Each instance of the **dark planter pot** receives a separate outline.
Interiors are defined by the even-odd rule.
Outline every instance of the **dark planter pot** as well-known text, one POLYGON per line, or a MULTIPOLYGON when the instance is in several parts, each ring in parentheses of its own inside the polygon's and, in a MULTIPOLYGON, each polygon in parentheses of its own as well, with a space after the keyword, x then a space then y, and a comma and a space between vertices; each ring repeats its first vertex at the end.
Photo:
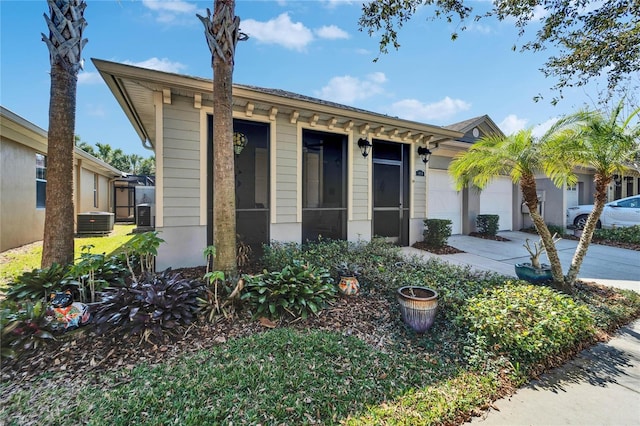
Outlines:
POLYGON ((438 303, 438 295, 436 291, 427 287, 415 286, 405 286, 397 289, 397 298, 400 305, 402 320, 414 330, 418 333, 424 333, 431 327, 435 319, 438 303))
POLYGON ((518 278, 529 282, 535 284, 539 284, 549 282, 553 280, 552 270, 550 266, 542 263, 542 268, 535 268, 529 263, 519 263, 515 265, 515 271, 518 278))

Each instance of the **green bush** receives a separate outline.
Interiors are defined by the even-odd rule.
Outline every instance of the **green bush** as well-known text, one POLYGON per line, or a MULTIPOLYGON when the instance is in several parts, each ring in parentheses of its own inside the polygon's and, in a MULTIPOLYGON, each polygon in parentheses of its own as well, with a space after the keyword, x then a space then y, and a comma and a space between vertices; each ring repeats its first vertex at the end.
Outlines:
POLYGON ((68 267, 53 263, 51 267, 42 269, 35 269, 30 272, 26 272, 19 276, 11 285, 6 295, 9 300, 17 301, 26 300, 36 301, 41 300, 46 300, 50 293, 63 290, 66 284, 62 281, 68 272, 68 267))
POLYGON ((481 214, 476 217, 476 228, 479 233, 487 235, 494 236, 497 234, 499 225, 499 215, 487 214, 481 214))
POLYGON ((43 301, 39 300, 35 303, 29 300, 17 303, 10 301, 3 301, 0 311, 0 337, 1 347, 0 358, 10 357, 11 358, 18 357, 25 351, 36 348, 45 342, 54 339, 52 334, 44 329, 46 323, 44 318, 45 314, 45 305, 43 301))
POLYGON ((424 230, 423 234, 425 243, 432 247, 444 247, 447 243, 448 239, 451 235, 452 231, 452 221, 447 219, 424 219, 424 230))
POLYGON ((593 238, 596 240, 606 240, 629 243, 634 244, 640 244, 640 225, 636 225, 629 227, 623 227, 611 229, 596 229, 593 238))
POLYGON ((306 318, 309 313, 316 314, 328 302, 336 297, 337 289, 327 269, 306 264, 299 260, 293 260, 290 264, 284 267, 281 271, 269 272, 254 276, 247 276, 242 300, 247 301, 254 313, 254 317, 265 316, 271 318, 279 318, 287 313, 294 317, 306 318))
POLYGON ((546 287, 518 284, 508 282, 503 286, 489 289, 477 296, 470 299, 456 320, 459 325, 466 325, 476 337, 476 344, 482 348, 507 357, 513 365, 520 364, 525 367, 545 360, 554 355, 560 354, 563 350, 573 348, 575 344, 592 336, 595 330, 593 317, 587 306, 577 303, 570 297, 556 292, 546 287))

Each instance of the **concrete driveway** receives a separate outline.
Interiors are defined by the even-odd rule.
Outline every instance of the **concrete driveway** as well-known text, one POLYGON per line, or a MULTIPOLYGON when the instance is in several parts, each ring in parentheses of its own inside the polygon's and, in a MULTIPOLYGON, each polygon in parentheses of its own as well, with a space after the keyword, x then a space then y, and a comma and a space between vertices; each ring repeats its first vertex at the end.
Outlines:
MULTIPOLYGON (((508 231, 497 234, 510 240, 506 242, 489 240, 463 235, 455 235, 450 237, 448 241, 449 245, 465 252, 457 254, 440 256, 410 247, 403 247, 403 253, 425 257, 437 257, 456 265, 469 265, 476 270, 496 272, 508 276, 515 276, 514 264, 529 261, 529 255, 523 245, 527 239, 537 241, 538 237, 532 234, 515 231, 508 231)), ((580 269, 579 278, 586 281, 593 281, 610 286, 634 290, 640 292, 640 252, 631 250, 595 244, 591 244, 580 269)), ((563 272, 567 272, 576 248, 578 241, 574 240, 562 239, 556 244, 563 267, 563 272)), ((548 263, 548 259, 543 255, 541 260, 548 263)))

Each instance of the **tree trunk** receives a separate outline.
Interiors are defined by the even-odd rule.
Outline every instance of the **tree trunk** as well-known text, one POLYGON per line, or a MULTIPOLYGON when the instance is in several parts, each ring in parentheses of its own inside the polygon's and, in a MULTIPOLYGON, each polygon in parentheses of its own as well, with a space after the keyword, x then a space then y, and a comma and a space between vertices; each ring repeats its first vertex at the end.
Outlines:
POLYGON ((544 246, 551 267, 553 278, 552 286, 556 289, 569 294, 573 292, 571 286, 566 286, 561 264, 557 250, 554 243, 553 238, 542 217, 538 212, 537 188, 534 175, 529 174, 523 174, 520 183, 522 193, 526 204, 529 210, 531 218, 544 246))
POLYGON ((205 34, 212 56, 213 74, 213 137, 214 153, 213 202, 214 206, 213 221, 214 244, 216 248, 215 268, 229 274, 237 273, 236 250, 235 171, 234 167, 232 97, 232 79, 235 49, 238 40, 243 40, 247 37, 239 32, 240 19, 235 16, 235 0, 215 0, 213 18, 208 8, 206 17, 198 16, 205 26, 205 34))
POLYGON ((597 173, 594 177, 595 185, 596 189, 593 209, 587 220, 577 247, 572 260, 569 270, 565 279, 566 285, 573 287, 577 278, 580 268, 586 254, 598 221, 607 200, 607 189, 612 177, 606 177, 597 173))
POLYGON ((45 268, 55 263, 64 265, 74 263, 74 215, 73 192, 73 162, 74 156, 77 74, 82 65, 81 52, 87 40, 82 38, 86 22, 83 17, 86 4, 83 0, 48 0, 50 16, 45 15, 45 20, 49 29, 49 38, 42 34, 42 39, 46 43, 50 53, 51 71, 47 164, 46 208, 41 266, 45 268))
POLYGON ((228 64, 216 54, 214 60, 214 100, 213 105, 214 147, 214 206, 213 221, 214 242, 216 249, 216 268, 227 273, 235 273, 237 268, 236 263, 235 171, 234 166, 232 104, 232 65, 228 64))
POLYGON ((64 265, 73 263, 74 257, 74 214, 73 191, 73 160, 77 78, 56 63, 51 70, 51 87, 49 113, 46 201, 43 249, 41 265, 44 269, 55 263, 64 265))

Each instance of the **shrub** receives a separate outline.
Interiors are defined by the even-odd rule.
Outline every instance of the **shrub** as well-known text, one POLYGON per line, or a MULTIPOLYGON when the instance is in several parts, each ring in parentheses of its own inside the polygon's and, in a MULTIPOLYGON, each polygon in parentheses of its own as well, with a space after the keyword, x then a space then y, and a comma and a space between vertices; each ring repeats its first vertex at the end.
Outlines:
POLYGON ((1 347, 0 358, 8 357, 12 358, 20 355, 23 351, 37 348, 46 341, 54 339, 53 335, 44 329, 45 324, 44 317, 44 302, 40 300, 35 303, 29 300, 18 304, 10 301, 3 302, 0 312, 0 337, 1 347))
POLYGON ((476 337, 476 344, 482 348, 508 357, 512 364, 520 363, 525 366, 540 362, 567 349, 575 347, 576 343, 592 336, 594 332, 594 323, 592 315, 585 305, 576 303, 573 299, 545 287, 517 284, 508 281, 505 285, 486 290, 481 294, 468 300, 465 308, 456 319, 457 325, 466 325, 476 337))
POLYGON ((122 246, 122 250, 125 254, 125 259, 135 281, 134 267, 134 263, 139 267, 141 274, 146 272, 155 273, 155 259, 157 255, 157 250, 159 246, 164 240, 158 237, 158 230, 151 232, 146 232, 137 234, 122 246), (135 262, 130 260, 135 258, 135 262))
POLYGON ((247 276, 244 291, 241 299, 247 302, 254 311, 254 317, 265 316, 271 318, 279 318, 287 313, 294 317, 307 318, 309 313, 316 314, 328 302, 336 297, 337 290, 328 271, 324 268, 306 264, 299 260, 294 260, 280 271, 268 272, 251 277, 247 276))
POLYGON ((78 290, 79 302, 85 302, 87 301, 96 302, 96 293, 101 291, 104 287, 111 286, 124 286, 125 280, 130 274, 123 254, 107 258, 104 253, 91 253, 92 245, 82 247, 82 251, 79 262, 72 266, 68 275, 72 278, 66 283, 77 286, 78 290))
POLYGON ((476 218, 476 228, 479 233, 492 236, 495 236, 497 233, 499 225, 499 215, 487 214, 479 214, 476 218))
POLYGON ((447 243, 448 239, 451 235, 452 231, 452 221, 447 219, 425 219, 424 222, 425 227, 423 232, 424 238, 424 242, 431 247, 444 247, 447 243))
POLYGON ((159 274, 143 274, 142 279, 128 287, 114 288, 107 288, 103 293, 103 302, 96 311, 94 319, 97 333, 101 334, 113 329, 121 329, 127 333, 136 334, 140 333, 142 338, 147 341, 154 337, 160 339, 164 332, 171 332, 180 326, 190 324, 196 316, 199 309, 198 298, 203 290, 203 284, 196 280, 185 279, 169 270, 159 274))
POLYGON ((636 226, 607 229, 597 229, 595 230, 593 238, 597 240, 606 240, 629 243, 634 244, 640 244, 640 225, 634 225, 636 226))
POLYGON ((39 269, 35 269, 30 272, 26 272, 16 278, 15 282, 11 284, 10 288, 7 292, 7 298, 14 301, 25 300, 37 301, 46 299, 50 292, 63 290, 67 283, 63 282, 63 278, 67 275, 68 268, 54 263, 49 268, 39 269))

